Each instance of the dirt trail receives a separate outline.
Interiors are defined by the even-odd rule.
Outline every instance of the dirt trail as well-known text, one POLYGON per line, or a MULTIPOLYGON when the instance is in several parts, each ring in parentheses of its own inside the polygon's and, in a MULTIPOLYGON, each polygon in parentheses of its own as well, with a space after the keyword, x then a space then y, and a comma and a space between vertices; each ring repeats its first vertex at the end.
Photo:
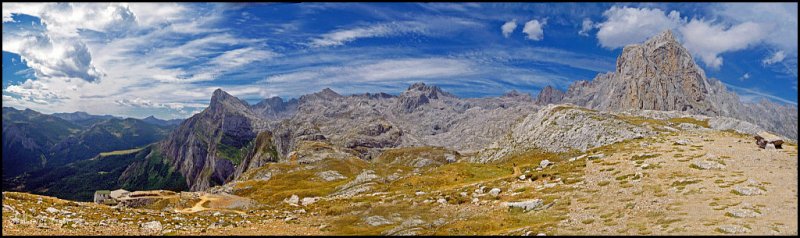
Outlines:
POLYGON ((234 212, 240 214, 245 214, 245 212, 240 211, 236 210, 220 208, 214 208, 204 207, 203 204, 210 203, 214 201, 219 201, 225 198, 217 195, 204 194, 199 197, 202 199, 193 206, 189 208, 181 209, 175 209, 175 212, 182 213, 194 213, 209 210, 221 211, 234 212))

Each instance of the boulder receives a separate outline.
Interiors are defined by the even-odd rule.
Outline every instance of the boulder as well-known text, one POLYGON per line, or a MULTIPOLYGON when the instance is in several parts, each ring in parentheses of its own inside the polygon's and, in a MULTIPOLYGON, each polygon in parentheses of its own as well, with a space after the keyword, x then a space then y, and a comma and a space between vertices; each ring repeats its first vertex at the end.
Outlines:
POLYGON ((674 142, 674 144, 679 145, 687 145, 691 143, 692 142, 686 139, 679 139, 674 142))
POLYGON ((319 199, 319 197, 306 197, 302 199, 301 204, 301 205, 306 206, 314 203, 318 201, 319 199))
POLYGON ((521 201, 515 202, 508 202, 504 203, 504 205, 510 208, 520 208, 525 212, 533 210, 539 207, 544 203, 541 199, 534 199, 532 200, 521 201))
POLYGON ((700 160, 696 160, 698 161, 694 161, 692 165, 693 165, 697 168, 704 170, 720 170, 725 168, 725 166, 716 162, 710 161, 700 160))
POLYGON ((152 221, 150 222, 142 223, 140 226, 143 231, 148 232, 160 232, 162 229, 163 228, 161 223, 158 221, 152 221))
POLYGON ((47 207, 45 211, 49 213, 60 213, 61 211, 52 207, 47 207))
POLYGON ((542 160, 540 163, 540 167, 543 168, 547 167, 548 165, 553 164, 548 160, 542 160))
POLYGON ((451 154, 446 154, 445 157, 446 162, 448 163, 452 163, 456 162, 456 158, 455 155, 451 154))
POLYGON ((749 218, 758 217, 762 215, 752 210, 744 209, 732 209, 728 210, 726 215, 727 215, 738 218, 749 218))
POLYGON ((293 195, 285 200, 283 201, 291 205, 296 206, 297 206, 299 202, 299 198, 298 196, 293 194, 293 195))
POLYGON ((498 197, 501 192, 501 189, 497 188, 494 188, 489 191, 489 194, 494 197, 498 197))
POLYGON ((381 216, 370 216, 365 219, 366 223, 371 226, 380 226, 385 225, 392 224, 394 223, 389 220, 388 220, 381 216))
POLYGON ((601 154, 592 155, 587 157, 588 160, 600 159, 605 157, 605 155, 601 153, 601 154))
POLYGON ((330 171, 326 171, 317 173, 317 176, 324 180, 329 182, 343 179, 344 179, 348 178, 342 175, 337 171, 333 170, 328 170, 330 171))
POLYGON ((734 188, 734 192, 740 195, 749 196, 758 195, 763 194, 762 190, 758 188, 748 187, 737 186, 734 188))
POLYGON ((730 234, 739 234, 746 233, 750 232, 750 229, 741 226, 735 225, 723 225, 719 227, 718 226, 717 230, 723 233, 730 234))

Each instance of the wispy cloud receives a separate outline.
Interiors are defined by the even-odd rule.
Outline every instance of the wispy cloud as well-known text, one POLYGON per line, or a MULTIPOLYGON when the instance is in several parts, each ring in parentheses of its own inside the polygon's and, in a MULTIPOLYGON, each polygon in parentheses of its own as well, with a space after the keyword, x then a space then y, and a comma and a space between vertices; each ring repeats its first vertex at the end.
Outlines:
POLYGON ((770 56, 764 59, 763 59, 762 63, 767 65, 776 63, 780 62, 784 60, 786 56, 784 52, 785 51, 778 51, 776 52, 770 56))
POLYGON ((582 22, 581 26, 581 30, 578 33, 579 35, 584 36, 589 36, 589 31, 590 31, 594 28, 594 24, 591 19, 587 18, 585 18, 582 22))
POLYGON ((448 36, 449 33, 456 32, 466 28, 476 27, 480 27, 484 24, 472 20, 454 17, 445 17, 420 15, 418 20, 383 22, 348 28, 337 29, 311 39, 308 45, 312 47, 317 47, 340 46, 353 41, 363 38, 386 37, 390 37, 408 34, 416 34, 430 36, 448 36))
POLYGON ((731 89, 737 93, 742 101, 749 102, 754 102, 761 98, 766 98, 785 103, 793 105, 798 105, 796 101, 793 101, 776 96, 773 95, 754 88, 746 88, 732 85, 724 83, 727 88, 731 89))

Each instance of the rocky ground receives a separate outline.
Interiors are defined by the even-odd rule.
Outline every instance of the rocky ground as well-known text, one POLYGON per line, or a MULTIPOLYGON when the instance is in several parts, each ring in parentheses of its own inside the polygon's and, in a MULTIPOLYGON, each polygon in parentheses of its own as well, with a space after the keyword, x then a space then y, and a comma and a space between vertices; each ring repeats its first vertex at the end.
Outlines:
POLYGON ((7 235, 315 235, 334 234, 414 235, 535 235, 628 234, 648 235, 667 234, 674 235, 701 234, 797 235, 797 146, 791 143, 780 150, 759 149, 750 136, 733 132, 695 129, 664 133, 654 137, 633 139, 581 152, 551 153, 532 151, 512 156, 504 161, 487 164, 456 162, 439 148, 422 148, 386 154, 400 157, 381 157, 371 163, 353 158, 325 160, 310 164, 277 163, 246 173, 243 180, 205 192, 188 193, 142 208, 119 208, 15 192, 3 192, 3 233, 7 235), (432 156, 429 162, 420 162, 420 156, 432 156))

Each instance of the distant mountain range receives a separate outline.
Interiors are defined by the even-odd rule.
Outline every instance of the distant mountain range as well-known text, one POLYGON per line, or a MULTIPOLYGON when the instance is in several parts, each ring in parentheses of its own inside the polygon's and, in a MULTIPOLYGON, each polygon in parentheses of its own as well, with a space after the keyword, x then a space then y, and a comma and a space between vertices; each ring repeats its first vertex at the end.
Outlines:
POLYGON ((143 120, 131 118, 124 119, 107 115, 103 116, 91 115, 84 112, 47 114, 43 114, 29 109, 19 110, 8 107, 3 107, 3 177, 14 176, 29 171, 49 167, 58 166, 81 160, 89 159, 103 152, 141 147, 159 140, 166 136, 175 126, 176 121, 150 120, 143 120))

